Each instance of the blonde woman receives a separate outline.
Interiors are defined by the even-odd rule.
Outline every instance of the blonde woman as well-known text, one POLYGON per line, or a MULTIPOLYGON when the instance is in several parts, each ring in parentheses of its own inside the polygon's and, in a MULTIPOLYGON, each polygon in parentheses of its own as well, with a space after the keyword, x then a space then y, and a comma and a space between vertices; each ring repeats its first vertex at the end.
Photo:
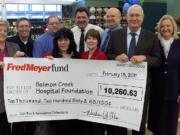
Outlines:
POLYGON ((154 135, 176 135, 177 129, 178 120, 178 116, 180 100, 180 39, 178 39, 177 34, 177 26, 172 16, 168 15, 164 15, 160 20, 157 27, 159 41, 161 48, 162 63, 160 67, 154 68, 152 74, 152 81, 151 94, 149 110, 148 128, 152 131, 154 135))

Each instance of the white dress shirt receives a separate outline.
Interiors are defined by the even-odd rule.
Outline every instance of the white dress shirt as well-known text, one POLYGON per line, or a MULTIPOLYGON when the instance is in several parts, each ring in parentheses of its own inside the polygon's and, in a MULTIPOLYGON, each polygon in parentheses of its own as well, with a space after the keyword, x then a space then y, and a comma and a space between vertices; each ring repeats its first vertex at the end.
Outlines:
MULTIPOLYGON (((128 26, 127 31, 127 52, 128 54, 130 44, 132 37, 130 33, 131 33, 130 29, 129 28, 128 26)), ((134 33, 136 33, 136 37, 135 35, 136 41, 136 46, 137 44, 141 30, 141 28, 140 28, 135 32, 131 32, 134 33)))
MULTIPOLYGON (((79 45, 81 33, 81 29, 77 26, 76 26, 71 29, 74 35, 74 38, 77 45, 77 51, 79 51, 79 45)), ((85 36, 87 32, 87 31, 91 29, 94 29, 99 31, 100 33, 101 34, 104 30, 100 27, 96 25, 90 24, 89 24, 85 27, 84 34, 85 36)), ((86 43, 85 44, 85 48, 84 46, 86 52, 88 49, 86 43)))
POLYGON ((174 39, 175 38, 171 38, 167 40, 166 40, 162 38, 160 41, 161 43, 161 45, 163 49, 164 53, 167 59, 171 45, 174 39))

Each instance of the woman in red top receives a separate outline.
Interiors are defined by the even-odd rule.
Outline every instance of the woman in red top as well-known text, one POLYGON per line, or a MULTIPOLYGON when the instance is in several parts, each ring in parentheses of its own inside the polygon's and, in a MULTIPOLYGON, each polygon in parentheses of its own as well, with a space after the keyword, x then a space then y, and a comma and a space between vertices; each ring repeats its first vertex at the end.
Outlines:
MULTIPOLYGON (((107 58, 106 54, 104 52, 100 51, 99 47, 101 43, 101 39, 99 31, 98 31, 94 29, 90 29, 87 33, 85 37, 85 41, 89 50, 85 52, 82 52, 80 55, 81 58, 84 59, 102 60, 106 60, 107 58)), ((93 122, 89 122, 81 121, 81 127, 84 127, 82 128, 81 129, 82 135, 104 135, 105 132, 105 128, 103 124, 93 122)))
POLYGON ((94 29, 90 29, 87 33, 85 37, 85 39, 87 46, 89 50, 85 52, 82 52, 80 55, 82 59, 91 59, 102 60, 106 60, 107 58, 107 57, 105 53, 100 51, 99 47, 101 43, 101 38, 99 33, 100 32, 94 29))

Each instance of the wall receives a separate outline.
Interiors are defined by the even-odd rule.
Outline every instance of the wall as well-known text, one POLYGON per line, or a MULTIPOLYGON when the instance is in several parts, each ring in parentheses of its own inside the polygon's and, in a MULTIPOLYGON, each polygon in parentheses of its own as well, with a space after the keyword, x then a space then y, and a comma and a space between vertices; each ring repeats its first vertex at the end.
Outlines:
POLYGON ((155 31, 155 27, 160 18, 165 14, 166 14, 166 8, 167 10, 166 3, 159 3, 151 2, 147 2, 145 3, 144 3, 143 7, 145 16, 143 24, 143 27, 152 31, 155 31))
POLYGON ((180 0, 167 0, 167 13, 173 15, 173 17, 178 18, 180 18, 180 7, 179 9, 180 4, 180 0))

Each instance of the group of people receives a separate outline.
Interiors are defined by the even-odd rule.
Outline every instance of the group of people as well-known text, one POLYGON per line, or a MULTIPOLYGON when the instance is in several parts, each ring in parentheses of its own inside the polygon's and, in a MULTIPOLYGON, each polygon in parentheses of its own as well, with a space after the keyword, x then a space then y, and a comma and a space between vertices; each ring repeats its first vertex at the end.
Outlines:
MULTIPOLYGON (((11 127, 7 120, 4 103, 3 91, 3 57, 26 57, 47 58, 51 59, 56 58, 79 59, 116 60, 123 63, 131 61, 134 64, 138 64, 142 62, 147 62, 148 66, 148 73, 142 120, 141 122, 140 131, 132 131, 132 135, 145 135, 146 123, 147 121, 148 128, 152 131, 154 135, 176 135, 177 130, 179 106, 180 102, 180 40, 177 34, 177 26, 172 16, 168 15, 165 15, 159 20, 157 28, 157 34, 144 29, 141 27, 144 19, 144 13, 142 7, 138 5, 132 5, 127 12, 127 28, 123 28, 120 26, 121 14, 117 8, 110 8, 106 14, 106 24, 107 28, 105 31, 98 26, 89 23, 89 11, 84 7, 79 7, 75 12, 75 22, 76 26, 71 29, 63 27, 57 16, 50 16, 47 20, 47 25, 48 31, 40 36, 34 41, 31 38, 30 34, 31 24, 27 18, 22 18, 17 21, 17 35, 7 38, 8 25, 7 21, 1 20, 0 23, 0 135, 33 135, 36 129, 36 122, 27 122, 13 123, 11 127)), ((55 128, 55 134, 60 135, 104 135, 106 130, 106 135, 127 135, 127 129, 122 127, 115 126, 83 121, 73 120, 63 120, 61 121, 54 121, 49 124, 55 128)))

